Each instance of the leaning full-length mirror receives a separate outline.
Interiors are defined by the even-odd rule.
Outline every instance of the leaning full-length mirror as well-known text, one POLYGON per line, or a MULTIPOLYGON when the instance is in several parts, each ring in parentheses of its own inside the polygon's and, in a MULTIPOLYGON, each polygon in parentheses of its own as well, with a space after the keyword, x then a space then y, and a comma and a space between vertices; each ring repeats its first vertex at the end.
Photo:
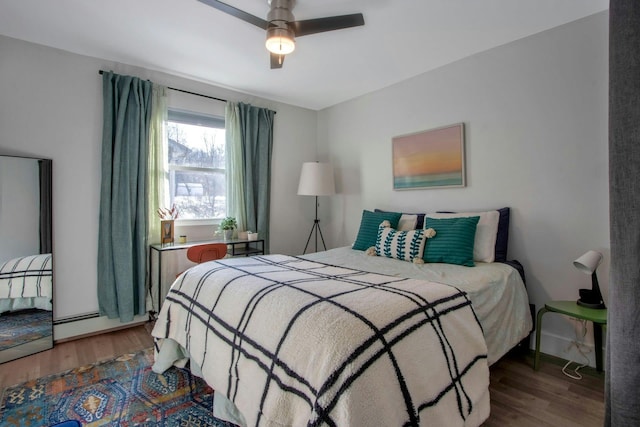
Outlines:
POLYGON ((7 156, 0 156, 0 362, 8 361, 51 348, 53 344, 53 315, 52 306, 53 284, 51 201, 52 173, 52 160, 7 156))

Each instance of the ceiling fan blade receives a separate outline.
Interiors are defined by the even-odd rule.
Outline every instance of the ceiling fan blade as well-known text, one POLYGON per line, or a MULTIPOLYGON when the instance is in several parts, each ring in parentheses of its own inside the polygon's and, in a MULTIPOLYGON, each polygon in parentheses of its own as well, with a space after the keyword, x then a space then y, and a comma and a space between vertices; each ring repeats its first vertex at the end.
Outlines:
POLYGON ((282 68, 284 61, 285 55, 280 55, 272 53, 270 53, 270 61, 271 69, 278 69, 282 68))
POLYGON ((268 23, 267 21, 236 8, 220 1, 216 0, 197 0, 202 3, 212 7, 256 26, 265 30, 267 29, 268 23))
POLYGON ((321 18, 305 20, 290 22, 289 25, 294 30, 296 37, 347 28, 364 25, 364 19, 362 13, 358 13, 354 14, 321 18))

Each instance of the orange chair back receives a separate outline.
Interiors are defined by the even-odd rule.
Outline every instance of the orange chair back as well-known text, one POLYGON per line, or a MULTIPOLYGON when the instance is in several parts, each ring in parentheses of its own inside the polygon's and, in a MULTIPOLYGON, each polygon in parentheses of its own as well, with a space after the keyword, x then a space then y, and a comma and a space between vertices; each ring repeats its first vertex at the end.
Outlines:
POLYGON ((200 263, 213 260, 224 258, 227 252, 227 245, 223 243, 214 243, 210 244, 205 244, 189 247, 186 254, 188 259, 193 262, 200 263))

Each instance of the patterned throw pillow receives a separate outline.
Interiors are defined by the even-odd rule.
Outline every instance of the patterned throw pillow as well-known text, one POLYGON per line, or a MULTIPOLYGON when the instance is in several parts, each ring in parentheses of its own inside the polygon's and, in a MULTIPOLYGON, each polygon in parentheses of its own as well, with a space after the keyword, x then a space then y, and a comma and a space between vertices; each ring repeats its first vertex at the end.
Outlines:
POLYGON ((411 262, 415 261, 421 262, 428 234, 427 230, 419 229, 421 230, 399 231, 391 227, 390 222, 385 220, 379 225, 375 248, 375 254, 379 256, 383 256, 411 262))
MULTIPOLYGON (((508 244, 509 233, 510 211, 510 207, 506 207, 497 209, 499 216, 495 246, 494 261, 497 262, 504 262, 507 260, 508 244)), ((449 211, 440 211, 437 213, 454 213, 449 211)), ((482 219, 478 222, 478 228, 480 227, 482 219)), ((469 216, 474 216, 472 212, 469 216)), ((479 233, 476 230, 476 235, 479 233)), ((474 245, 474 249, 477 242, 474 245)))
POLYGON ((428 263, 444 263, 455 264, 472 267, 475 266, 473 258, 473 254, 475 235, 479 216, 469 217, 445 218, 440 219, 425 217, 425 227, 434 228, 437 234, 435 238, 430 240, 424 251, 424 261, 428 263))
POLYGON ((492 211, 479 212, 443 213, 426 214, 428 219, 432 219, 468 217, 479 217, 477 224, 474 241, 473 260, 477 262, 483 262, 490 263, 495 261, 495 252, 497 233, 499 224, 500 214, 496 209, 492 211))

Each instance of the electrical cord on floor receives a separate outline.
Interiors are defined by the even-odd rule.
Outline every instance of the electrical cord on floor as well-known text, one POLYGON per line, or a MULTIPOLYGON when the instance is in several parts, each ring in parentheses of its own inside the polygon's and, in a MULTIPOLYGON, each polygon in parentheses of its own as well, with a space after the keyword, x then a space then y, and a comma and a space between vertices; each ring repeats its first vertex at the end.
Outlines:
POLYGON ((584 339, 586 335, 587 331, 587 322, 584 320, 579 320, 582 325, 582 329, 579 337, 578 331, 576 331, 576 339, 572 341, 565 351, 570 351, 571 348, 575 346, 577 351, 584 359, 584 363, 577 366, 573 369, 573 372, 569 372, 568 368, 571 363, 579 363, 570 360, 566 363, 562 369, 562 372, 567 376, 573 379, 579 380, 582 379, 582 375, 578 371, 583 368, 589 364, 589 359, 587 355, 592 350, 584 344, 584 339))

